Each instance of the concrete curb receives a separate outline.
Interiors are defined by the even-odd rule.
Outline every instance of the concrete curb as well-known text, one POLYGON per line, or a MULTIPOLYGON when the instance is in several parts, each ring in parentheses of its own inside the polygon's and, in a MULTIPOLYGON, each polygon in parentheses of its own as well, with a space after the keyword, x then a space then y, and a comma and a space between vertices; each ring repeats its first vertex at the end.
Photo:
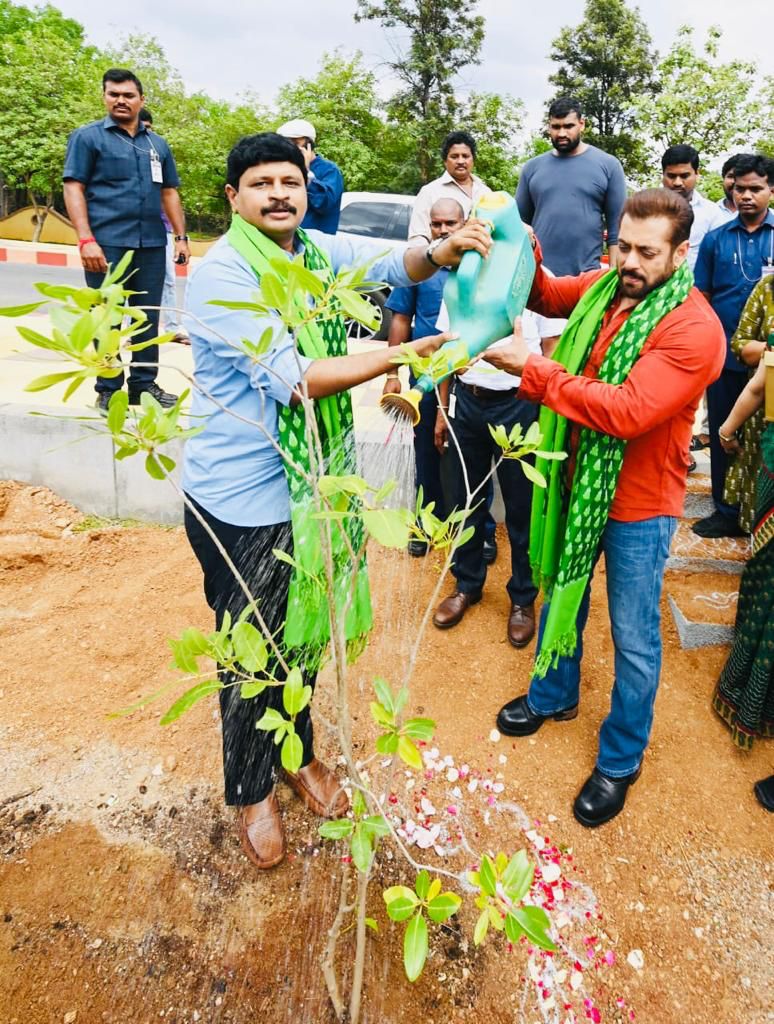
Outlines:
POLYGON ((681 611, 673 597, 669 595, 668 600, 682 649, 695 649, 710 646, 732 644, 734 636, 734 627, 722 624, 694 622, 687 619, 681 611))
MULTIPOLYGON (((50 243, 30 243, 0 239, 0 263, 6 262, 41 266, 62 267, 81 270, 82 266, 79 252, 76 246, 50 243)), ((189 265, 175 267, 176 277, 187 277, 189 270, 201 257, 192 257, 189 265)))

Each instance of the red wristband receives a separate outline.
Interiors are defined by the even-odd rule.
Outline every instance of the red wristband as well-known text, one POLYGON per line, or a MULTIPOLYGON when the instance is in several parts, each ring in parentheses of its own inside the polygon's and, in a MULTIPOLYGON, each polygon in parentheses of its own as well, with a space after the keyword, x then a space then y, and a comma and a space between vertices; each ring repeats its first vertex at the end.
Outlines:
POLYGON ((83 246, 89 243, 96 242, 96 239, 92 236, 80 239, 79 238, 78 244, 80 250, 83 246))

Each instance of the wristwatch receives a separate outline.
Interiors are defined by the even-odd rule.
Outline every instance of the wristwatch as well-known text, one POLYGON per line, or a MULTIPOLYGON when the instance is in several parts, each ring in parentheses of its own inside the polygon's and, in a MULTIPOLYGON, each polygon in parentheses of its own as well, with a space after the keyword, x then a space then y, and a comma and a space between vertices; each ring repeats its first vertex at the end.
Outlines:
POLYGON ((174 239, 176 242, 181 241, 189 241, 189 236, 186 234, 182 235, 176 235, 175 234, 174 239))
POLYGON ((434 267, 439 268, 444 265, 438 263, 433 259, 433 255, 437 248, 447 240, 443 238, 438 238, 430 243, 425 251, 425 257, 434 267))

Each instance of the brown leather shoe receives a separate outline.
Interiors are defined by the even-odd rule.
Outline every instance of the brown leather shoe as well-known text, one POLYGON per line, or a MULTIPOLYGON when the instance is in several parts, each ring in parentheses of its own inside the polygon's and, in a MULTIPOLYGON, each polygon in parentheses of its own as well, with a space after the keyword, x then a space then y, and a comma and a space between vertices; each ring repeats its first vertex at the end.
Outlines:
POLYGON ((452 594, 445 598, 437 608, 433 617, 433 624, 440 629, 446 629, 456 626, 463 618, 468 608, 481 600, 481 593, 468 594, 455 590, 452 594))
POLYGON ((508 638, 511 644, 517 648, 525 647, 532 639, 535 633, 535 622, 534 603, 524 607, 513 603, 508 621, 508 638))
POLYGON ((257 868, 264 870, 272 868, 282 861, 286 853, 285 837, 276 794, 274 790, 260 803, 237 807, 238 830, 242 847, 246 855, 257 868))
POLYGON ((297 774, 284 772, 289 785, 311 811, 321 817, 338 818, 346 814, 349 809, 349 800, 339 779, 329 768, 315 757, 309 764, 301 768, 297 774))

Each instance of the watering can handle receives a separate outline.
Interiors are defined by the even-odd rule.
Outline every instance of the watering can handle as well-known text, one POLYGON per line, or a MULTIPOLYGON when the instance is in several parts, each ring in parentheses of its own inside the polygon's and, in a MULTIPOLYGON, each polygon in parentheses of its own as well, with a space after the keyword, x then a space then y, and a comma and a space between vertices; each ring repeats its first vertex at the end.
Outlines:
POLYGON ((470 308, 473 302, 478 278, 483 262, 482 256, 476 250, 469 250, 462 255, 457 271, 458 295, 461 306, 470 308))

